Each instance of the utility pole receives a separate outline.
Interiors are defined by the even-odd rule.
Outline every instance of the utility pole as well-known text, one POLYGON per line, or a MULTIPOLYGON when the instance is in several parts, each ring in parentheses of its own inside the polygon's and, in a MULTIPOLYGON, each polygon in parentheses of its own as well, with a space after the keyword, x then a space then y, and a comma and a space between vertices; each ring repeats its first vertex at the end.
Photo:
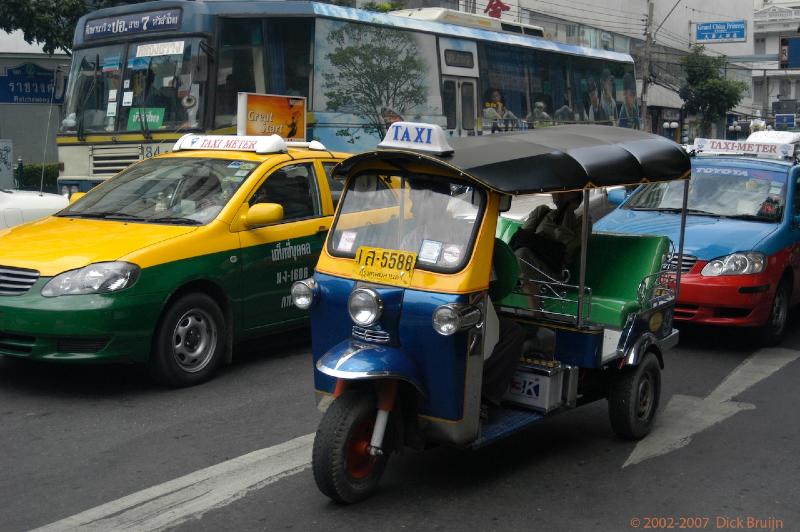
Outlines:
POLYGON ((647 95, 650 76, 652 47, 653 43, 653 32, 654 0, 648 0, 648 13, 645 34, 646 38, 642 79, 641 110, 641 117, 640 121, 643 129, 647 130, 648 119, 647 100, 647 95))

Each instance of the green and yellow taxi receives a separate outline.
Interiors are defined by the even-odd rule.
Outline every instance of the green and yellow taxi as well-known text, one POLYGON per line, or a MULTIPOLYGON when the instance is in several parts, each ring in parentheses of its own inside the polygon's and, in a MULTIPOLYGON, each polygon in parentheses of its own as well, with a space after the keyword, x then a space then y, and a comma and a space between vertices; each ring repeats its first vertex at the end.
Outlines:
POLYGON ((56 215, 0 231, 0 355, 59 362, 147 362, 155 379, 172 386, 187 386, 207 380, 219 365, 231 360, 233 342, 305 324, 308 315, 292 305, 290 289, 293 282, 311 275, 333 217, 338 186, 328 178, 331 169, 348 155, 329 151, 319 142, 289 143, 275 135, 264 137, 184 135, 170 153, 138 163, 80 197, 56 215))

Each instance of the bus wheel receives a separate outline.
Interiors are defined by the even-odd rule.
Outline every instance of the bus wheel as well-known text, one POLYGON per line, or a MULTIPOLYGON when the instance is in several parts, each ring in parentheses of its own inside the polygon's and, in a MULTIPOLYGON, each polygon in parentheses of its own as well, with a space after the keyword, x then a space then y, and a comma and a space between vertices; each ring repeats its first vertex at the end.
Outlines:
POLYGON ((373 494, 382 475, 388 459, 387 454, 377 455, 370 454, 369 447, 377 411, 376 400, 373 394, 357 390, 350 390, 337 397, 326 411, 320 423, 313 445, 312 462, 314 477, 318 487, 323 494, 340 503, 354 503, 365 499, 373 494))
POLYGON ((661 387, 660 365, 657 358, 653 352, 647 352, 638 366, 620 371, 611 383, 608 397, 610 421, 612 428, 617 435, 625 439, 638 440, 644 437, 651 431, 659 403, 661 387))
POLYGON ((227 330, 223 313, 214 300, 205 293, 190 293, 175 300, 166 310, 157 328, 153 350, 150 359, 150 372, 156 380, 163 384, 176 387, 183 387, 198 384, 210 378, 223 357, 227 342, 227 330))

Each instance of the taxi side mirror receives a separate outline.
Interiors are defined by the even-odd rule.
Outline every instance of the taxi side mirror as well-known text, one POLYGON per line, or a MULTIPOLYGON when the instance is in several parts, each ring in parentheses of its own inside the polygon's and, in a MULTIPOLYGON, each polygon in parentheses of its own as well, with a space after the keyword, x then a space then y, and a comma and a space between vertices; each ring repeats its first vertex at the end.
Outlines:
POLYGON ((255 228, 279 222, 283 219, 284 213, 282 205, 275 203, 257 203, 249 208, 246 216, 245 223, 248 228, 255 228))
POLYGON ((69 200, 69 204, 72 204, 87 194, 84 192, 75 192, 70 195, 69 200))

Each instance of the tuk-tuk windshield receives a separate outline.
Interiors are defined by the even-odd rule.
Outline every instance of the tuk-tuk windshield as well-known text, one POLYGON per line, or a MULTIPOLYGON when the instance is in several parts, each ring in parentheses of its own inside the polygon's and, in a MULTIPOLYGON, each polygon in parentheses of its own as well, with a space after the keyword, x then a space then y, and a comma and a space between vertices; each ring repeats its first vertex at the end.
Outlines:
POLYGON ((473 241, 482 218, 485 194, 469 185, 423 176, 389 176, 373 174, 362 174, 350 180, 344 192, 341 208, 333 227, 328 246, 332 256, 353 257, 361 246, 399 250, 417 253, 416 268, 447 273, 458 271, 465 265, 471 253, 473 241))

